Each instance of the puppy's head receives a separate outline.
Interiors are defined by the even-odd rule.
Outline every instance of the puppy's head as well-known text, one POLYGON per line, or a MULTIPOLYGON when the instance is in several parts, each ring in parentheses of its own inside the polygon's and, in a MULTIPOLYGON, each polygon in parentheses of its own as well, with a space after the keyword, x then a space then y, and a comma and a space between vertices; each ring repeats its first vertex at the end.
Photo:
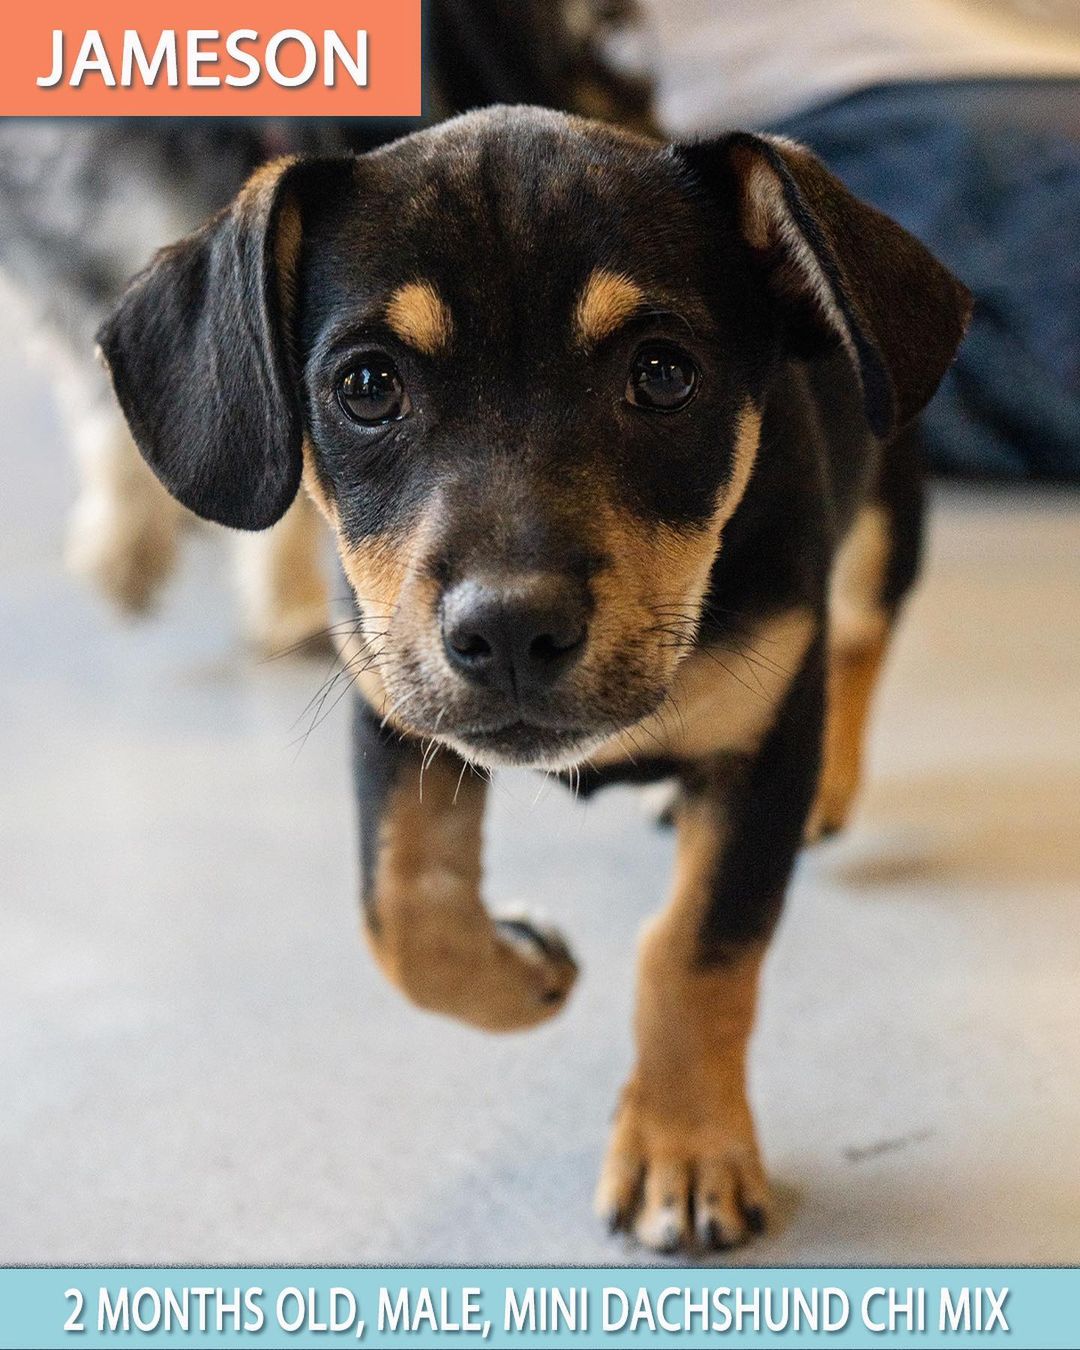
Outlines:
POLYGON ((784 348, 844 347, 861 385, 870 427, 883 436, 925 404, 955 350, 967 311, 964 290, 900 227, 855 200, 808 154, 796 146, 739 134, 697 147, 668 147, 554 113, 515 108, 469 115, 354 160, 279 162, 258 172, 228 211, 158 257, 133 284, 99 337, 136 443, 166 486, 197 514, 244 529, 269 527, 287 509, 302 479, 330 521, 364 621, 363 687, 401 729, 441 739, 479 763, 567 764, 659 707, 693 633, 721 536, 753 473, 766 384, 784 348))

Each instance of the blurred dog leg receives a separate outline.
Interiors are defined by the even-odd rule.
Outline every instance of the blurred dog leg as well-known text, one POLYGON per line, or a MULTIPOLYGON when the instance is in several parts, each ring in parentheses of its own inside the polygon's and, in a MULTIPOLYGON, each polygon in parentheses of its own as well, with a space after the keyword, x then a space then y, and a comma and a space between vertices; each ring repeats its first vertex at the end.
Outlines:
POLYGON ((817 796, 805 832, 808 843, 834 834, 846 826, 861 781, 866 723, 886 648, 893 615, 882 598, 890 553, 895 546, 886 509, 873 503, 862 510, 837 554, 830 586, 830 633, 828 657, 828 707, 823 746, 823 764, 817 796))
POLYGON ((319 553, 324 526, 308 497, 302 491, 281 520, 269 530, 253 533, 240 532, 236 536, 237 582, 242 604, 244 629, 249 641, 266 654, 276 654, 307 643, 326 636, 329 623, 329 595, 319 553))
POLYGON ((72 365, 57 378, 57 392, 81 479, 68 530, 64 560, 74 574, 88 580, 123 613, 140 614, 151 608, 172 571, 176 557, 178 541, 187 513, 161 486, 136 449, 102 371, 72 365))

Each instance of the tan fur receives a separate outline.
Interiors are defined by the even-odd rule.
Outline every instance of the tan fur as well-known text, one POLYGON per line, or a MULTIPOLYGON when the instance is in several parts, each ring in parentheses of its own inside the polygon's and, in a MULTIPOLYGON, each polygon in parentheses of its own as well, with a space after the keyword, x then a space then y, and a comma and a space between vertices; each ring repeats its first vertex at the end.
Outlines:
POLYGON ((731 474, 717 503, 711 527, 718 532, 725 526, 742 500, 749 483, 759 450, 762 419, 761 411, 748 402, 740 412, 733 451, 731 474))
POLYGON ((319 476, 315 461, 313 447, 305 437, 302 448, 302 485, 304 490, 315 505, 333 531, 337 533, 339 523, 336 506, 326 491, 319 476))
POLYGON ((407 533, 378 535, 355 547, 340 539, 339 553, 365 622, 365 638, 358 639, 352 667, 359 688, 375 712, 405 731, 410 727, 398 714, 402 692, 396 680, 395 654, 422 651, 437 668, 442 664, 441 640, 437 620, 438 582, 422 567, 415 565, 423 557, 426 536, 438 512, 432 510, 407 533))
MULTIPOLYGON (((273 243, 279 296, 284 312, 290 315, 295 299, 295 279, 301 241, 301 216, 297 203, 286 198, 278 209, 273 243)), ((240 216, 259 216, 271 209, 273 197, 283 174, 298 161, 296 156, 282 156, 260 166, 249 176, 237 198, 234 210, 240 216)))
MULTIPOLYGON (((674 891, 667 909, 647 927, 641 942, 636 1020, 637 1063, 621 1099, 597 1195, 597 1206, 604 1215, 632 1222, 639 1241, 664 1251, 689 1241, 692 1215, 702 1241, 728 1246, 747 1236, 749 1214, 763 1215, 769 1198, 745 1090, 746 1048, 752 1025, 764 943, 734 946, 706 965, 699 943, 712 885, 727 839, 723 804, 728 785, 716 764, 711 788, 682 800, 677 817, 678 845, 674 891)), ((751 684, 712 662, 717 653, 694 651, 680 667, 671 693, 674 706, 655 717, 648 737, 639 729, 641 748, 706 761, 719 751, 753 749, 767 730, 812 638, 815 623, 809 610, 793 609, 760 626, 746 641, 749 648, 767 655, 764 668, 748 667, 751 684)), ((628 736, 616 739, 616 749, 626 753, 628 736)))
POLYGON ((608 336, 637 311, 644 301, 644 294, 640 286, 628 276, 597 267, 590 275, 578 299, 574 313, 574 326, 577 339, 585 348, 590 348, 608 336))
MULTIPOLYGON (((742 179, 742 193, 740 201, 740 224, 743 234, 752 247, 761 250, 782 247, 787 255, 787 266, 776 275, 779 285, 795 292, 808 292, 841 340, 849 357, 858 369, 858 358, 847 322, 836 301, 832 285, 791 214, 784 196, 784 189, 774 169, 752 149, 741 146, 733 150, 733 162, 742 179)), ((804 148, 783 137, 765 137, 789 160, 807 156, 804 148)))
POLYGON ((296 299, 296 278, 300 252, 302 233, 300 209, 294 200, 286 200, 279 209, 274 244, 278 290, 283 314, 289 316, 290 325, 296 299))
POLYGON ((881 599, 891 546, 887 518, 881 506, 872 503, 860 511, 837 555, 830 581, 829 645, 827 698, 828 704, 823 750, 823 767, 816 801, 808 820, 806 835, 811 840, 837 831, 846 823, 860 783, 866 723, 874 690, 887 647, 890 619, 881 599))
POLYGON ((881 599, 891 547, 887 518, 884 509, 872 503, 859 512, 837 555, 830 580, 829 604, 830 648, 838 650, 862 650, 881 640, 887 629, 888 621, 881 599))
POLYGON ((847 821, 861 781, 865 731, 870 707, 888 643, 883 635, 861 650, 843 649, 830 653, 828 675, 828 705, 824 741, 823 766, 816 800, 807 824, 806 838, 812 840, 837 832, 847 821))
POLYGON ((282 173, 297 161, 298 157, 286 155, 267 161, 254 170, 246 180, 237 198, 237 209, 242 210, 251 209, 258 204, 265 202, 265 194, 276 189, 277 183, 282 173))
MULTIPOLYGON (((399 614, 403 620, 402 634, 414 638, 427 612, 420 596, 413 597, 410 605, 401 605, 402 592, 410 575, 410 564, 416 553, 419 530, 410 538, 382 535, 352 546, 342 533, 338 511, 320 479, 311 445, 304 442, 302 486, 334 532, 340 559, 365 621, 365 634, 343 630, 334 636, 344 670, 350 674, 358 690, 376 714, 396 724, 394 702, 384 674, 388 664, 383 658, 389 625, 399 614)), ((426 599, 433 602, 433 584, 427 577, 418 577, 418 586, 428 591, 426 599)))
POLYGON ((450 311, 429 281, 409 282, 398 288, 391 297, 386 307, 385 317, 390 328, 404 341, 425 355, 435 356, 449 346, 453 331, 453 323, 450 311))
POLYGON ((778 181, 769 166, 750 153, 737 150, 733 153, 737 165, 743 171, 743 193, 740 212, 740 224, 743 234, 752 247, 762 251, 769 248, 773 241, 773 221, 783 209, 782 192, 778 181))
POLYGON ((704 646, 691 651, 676 672, 668 700, 657 714, 617 735, 589 755, 589 763, 603 768, 637 756, 661 755, 698 760, 726 751, 752 751, 772 723, 778 704, 801 663, 813 633, 813 615, 806 609, 793 609, 753 627, 730 648, 704 646))
MULTIPOLYGON (((739 145, 732 153, 734 164, 741 176, 743 193, 740 205, 740 224, 747 241, 755 248, 763 250, 772 246, 783 227, 781 223, 788 214, 781 183, 772 167, 753 150, 739 145)), ((786 159, 809 159, 806 148, 785 137, 764 134, 761 138, 783 152, 786 159)))
POLYGON ((366 616, 387 621, 397 607, 401 590, 407 575, 410 550, 407 539, 394 535, 383 534, 372 537, 357 545, 343 544, 341 551, 343 566, 366 616))
POLYGON ((768 1190, 758 1154, 745 1086, 747 1042, 752 1028, 763 943, 733 948, 720 963, 703 965, 698 941, 709 898, 709 885, 726 841, 719 796, 707 792, 684 803, 678 817, 678 849, 674 889, 668 908, 647 927, 640 944, 635 1032, 638 1061, 621 1098, 597 1194, 597 1208, 608 1217, 633 1218, 636 1236, 647 1245, 664 1251, 688 1240, 692 1212, 700 1235, 727 1245, 746 1236, 746 1210, 765 1211, 768 1190))
POLYGON ((659 618, 673 618, 680 627, 679 637, 686 640, 681 647, 672 645, 673 663, 682 655, 697 626, 700 608, 721 541, 721 532, 743 498, 755 461, 760 438, 761 414, 749 403, 740 416, 734 444, 731 475, 717 497, 709 523, 699 529, 677 530, 662 525, 651 529, 629 521, 620 513, 609 511, 604 533, 609 553, 615 558, 615 566, 601 582, 602 598, 624 628, 631 617, 642 618, 641 627, 654 626, 659 618), (636 606, 644 612, 637 617, 627 613, 627 606, 636 606))
POLYGON ((417 1005, 492 1031, 518 1030, 548 1019, 560 1009, 576 977, 576 967, 567 954, 546 952, 503 937, 495 927, 480 898, 481 864, 481 827, 486 783, 447 756, 436 755, 424 772, 407 773, 382 808, 375 869, 375 912, 366 932, 382 971, 417 1005))

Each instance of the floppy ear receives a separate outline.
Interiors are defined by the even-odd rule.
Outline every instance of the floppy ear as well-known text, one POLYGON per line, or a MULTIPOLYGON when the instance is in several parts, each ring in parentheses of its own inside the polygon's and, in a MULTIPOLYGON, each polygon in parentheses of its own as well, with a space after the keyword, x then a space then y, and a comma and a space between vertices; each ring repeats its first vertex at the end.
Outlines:
POLYGON ((792 321, 793 331, 843 343, 860 379, 868 422, 877 436, 885 437, 912 419, 927 404, 954 356, 970 316, 971 296, 925 247, 891 219, 855 197, 805 148, 780 138, 734 133, 715 141, 681 148, 680 152, 707 189, 732 204, 736 231, 764 267, 771 292, 792 321))
POLYGON ((300 163, 286 158, 264 166, 252 176, 233 203, 194 234, 162 250, 130 286, 97 335, 119 401, 141 453, 167 489, 195 514, 237 528, 262 529, 276 522, 292 502, 300 482, 302 429, 290 344, 293 294, 300 247, 300 210, 296 194, 300 163))

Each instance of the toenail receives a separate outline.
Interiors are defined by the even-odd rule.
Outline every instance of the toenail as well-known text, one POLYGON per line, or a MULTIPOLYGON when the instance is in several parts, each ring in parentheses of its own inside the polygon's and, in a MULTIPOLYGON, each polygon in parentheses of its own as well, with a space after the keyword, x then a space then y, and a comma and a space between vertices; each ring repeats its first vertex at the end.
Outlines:
POLYGON ((735 1245, 718 1223, 710 1219, 704 1226, 702 1233, 702 1242, 707 1249, 716 1250, 726 1250, 735 1245))

